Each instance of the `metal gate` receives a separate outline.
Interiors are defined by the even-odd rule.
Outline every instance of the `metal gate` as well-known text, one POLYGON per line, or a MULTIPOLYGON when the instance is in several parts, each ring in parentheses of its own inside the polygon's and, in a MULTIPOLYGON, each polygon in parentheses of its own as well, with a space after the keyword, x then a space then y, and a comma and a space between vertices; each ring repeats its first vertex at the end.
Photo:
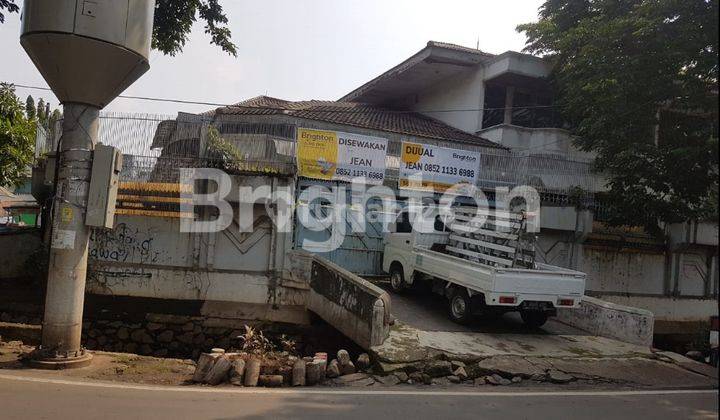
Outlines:
POLYGON ((294 248, 299 249, 305 249, 318 255, 358 275, 365 276, 376 276, 383 275, 382 266, 382 258, 384 245, 383 224, 381 220, 366 220, 364 229, 360 230, 362 217, 360 211, 364 216, 373 211, 382 201, 378 198, 370 198, 362 207, 352 206, 352 193, 349 186, 345 189, 338 189, 344 183, 317 180, 299 179, 297 187, 297 198, 298 212, 304 206, 308 207, 309 212, 319 218, 326 218, 334 208, 333 203, 344 203, 348 206, 343 219, 345 234, 341 244, 334 249, 310 248, 303 246, 306 241, 323 242, 329 240, 333 232, 331 227, 324 228, 307 226, 300 221, 299 215, 296 211, 294 231, 294 248), (315 185, 327 188, 332 196, 316 200, 310 203, 303 202, 300 198, 303 191, 315 185))

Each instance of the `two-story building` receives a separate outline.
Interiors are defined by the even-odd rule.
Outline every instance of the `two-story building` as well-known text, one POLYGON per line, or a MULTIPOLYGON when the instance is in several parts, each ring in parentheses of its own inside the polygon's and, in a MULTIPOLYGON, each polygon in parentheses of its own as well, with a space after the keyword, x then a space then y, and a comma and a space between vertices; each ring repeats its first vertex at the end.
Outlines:
POLYGON ((340 101, 365 103, 401 110, 412 110, 510 148, 516 155, 525 156, 525 181, 541 190, 544 201, 539 253, 549 263, 571 267, 588 273, 587 293, 617 303, 649 309, 656 315, 656 333, 662 335, 698 331, 692 325, 707 325, 709 317, 718 313, 718 225, 716 221, 668 225, 666 239, 659 240, 643 233, 641 229, 618 229, 603 225, 603 205, 595 196, 605 190, 604 174, 592 173, 591 164, 593 155, 574 148, 571 132, 564 126, 554 105, 549 77, 552 68, 539 57, 511 51, 496 55, 456 45, 431 41, 416 54, 342 97, 340 101), (571 199, 578 191, 584 191, 584 203, 571 199), (585 206, 593 211, 579 210, 585 206))

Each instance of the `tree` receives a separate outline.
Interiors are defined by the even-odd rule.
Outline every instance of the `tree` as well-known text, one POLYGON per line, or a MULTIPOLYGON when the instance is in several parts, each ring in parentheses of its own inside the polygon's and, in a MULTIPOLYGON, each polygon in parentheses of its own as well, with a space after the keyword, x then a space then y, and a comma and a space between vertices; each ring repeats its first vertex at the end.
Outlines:
POLYGON ((35 122, 26 117, 23 103, 15 94, 14 86, 3 83, 0 86, 0 151, 0 185, 8 186, 17 184, 25 177, 28 166, 32 161, 34 149, 35 131, 35 122))
POLYGON ((61 111, 58 109, 54 109, 48 120, 47 128, 51 130, 54 128, 58 121, 62 119, 63 116, 61 111))
POLYGON ((218 0, 156 0, 156 6, 154 20, 152 47, 167 55, 173 56, 182 50, 188 39, 193 23, 199 18, 205 22, 205 32, 211 36, 211 43, 218 46, 224 51, 234 56, 238 55, 236 47, 231 40, 231 32, 227 26, 228 20, 218 0))
POLYGON ((35 118, 36 114, 36 111, 34 99, 31 95, 27 96, 26 101, 25 110, 27 118, 31 120, 35 118))
MULTIPOLYGON (((152 47, 166 55, 174 56, 182 51, 188 39, 193 24, 199 19, 205 22, 205 32, 211 36, 211 43, 219 47, 230 55, 237 56, 237 48, 231 39, 232 35, 230 30, 227 26, 228 20, 226 15, 218 0, 156 0, 152 38, 152 47)), ((3 9, 13 14, 19 12, 19 7, 15 4, 16 0, 0 0, 0 23, 4 23, 3 9)))
POLYGON ((16 13, 19 11, 19 7, 16 3, 16 0, 0 0, 0 23, 4 23, 5 19, 5 17, 3 13, 4 10, 6 10, 10 13, 16 13))
POLYGON ((37 104, 36 115, 38 121, 43 125, 46 119, 45 110, 46 109, 44 99, 40 98, 37 104))
POLYGON ((612 224, 639 225, 658 233, 660 224, 707 218, 717 213, 718 169, 718 112, 717 101, 718 61, 718 0, 628 0, 619 2, 598 0, 548 0, 541 6, 539 22, 520 25, 518 30, 527 34, 526 52, 543 55, 553 66, 552 80, 557 92, 557 103, 564 118, 577 136, 577 147, 597 154, 596 166, 610 175, 608 201, 612 224))

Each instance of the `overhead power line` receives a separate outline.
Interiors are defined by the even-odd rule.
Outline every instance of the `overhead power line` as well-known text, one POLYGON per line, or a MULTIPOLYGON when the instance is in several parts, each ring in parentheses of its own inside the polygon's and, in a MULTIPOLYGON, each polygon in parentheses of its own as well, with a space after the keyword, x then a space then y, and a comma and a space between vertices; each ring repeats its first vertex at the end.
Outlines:
MULTIPOLYGON (((288 109, 265 106, 252 106, 201 101, 141 96, 119 95, 118 97, 124 99, 171 103, 220 107, 226 107, 256 109, 260 108, 272 110, 283 111, 288 109)), ((529 109, 540 109, 559 108, 562 106, 556 105, 536 105, 532 106, 506 107, 476 108, 465 109, 409 110, 388 110, 389 112, 398 113, 444 113, 465 112, 502 111, 510 109, 514 110, 529 109)), ((38 90, 51 91, 50 88, 38 86, 11 83, 14 87, 38 90)), ((318 110, 318 111, 330 113, 358 113, 359 109, 335 109, 331 110, 318 110)))

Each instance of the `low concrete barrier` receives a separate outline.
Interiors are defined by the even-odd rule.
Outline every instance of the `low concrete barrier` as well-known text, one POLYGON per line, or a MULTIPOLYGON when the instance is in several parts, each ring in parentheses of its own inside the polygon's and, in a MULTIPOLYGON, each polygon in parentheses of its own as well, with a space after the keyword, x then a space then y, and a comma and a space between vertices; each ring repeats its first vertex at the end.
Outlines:
MULTIPOLYGON (((382 344, 389 334, 391 316, 390 311, 390 297, 384 290, 348 271, 318 256, 312 256, 308 280, 310 288, 306 307, 365 349, 382 344)), ((307 267, 309 264, 299 264, 294 268, 307 267)), ((295 273, 298 278, 306 277, 301 273, 295 273)))
POLYGON ((619 340, 628 343, 651 346, 653 341, 654 314, 648 310, 620 305, 587 296, 584 296, 579 309, 558 309, 557 319, 564 323, 583 330, 595 335, 619 340))

